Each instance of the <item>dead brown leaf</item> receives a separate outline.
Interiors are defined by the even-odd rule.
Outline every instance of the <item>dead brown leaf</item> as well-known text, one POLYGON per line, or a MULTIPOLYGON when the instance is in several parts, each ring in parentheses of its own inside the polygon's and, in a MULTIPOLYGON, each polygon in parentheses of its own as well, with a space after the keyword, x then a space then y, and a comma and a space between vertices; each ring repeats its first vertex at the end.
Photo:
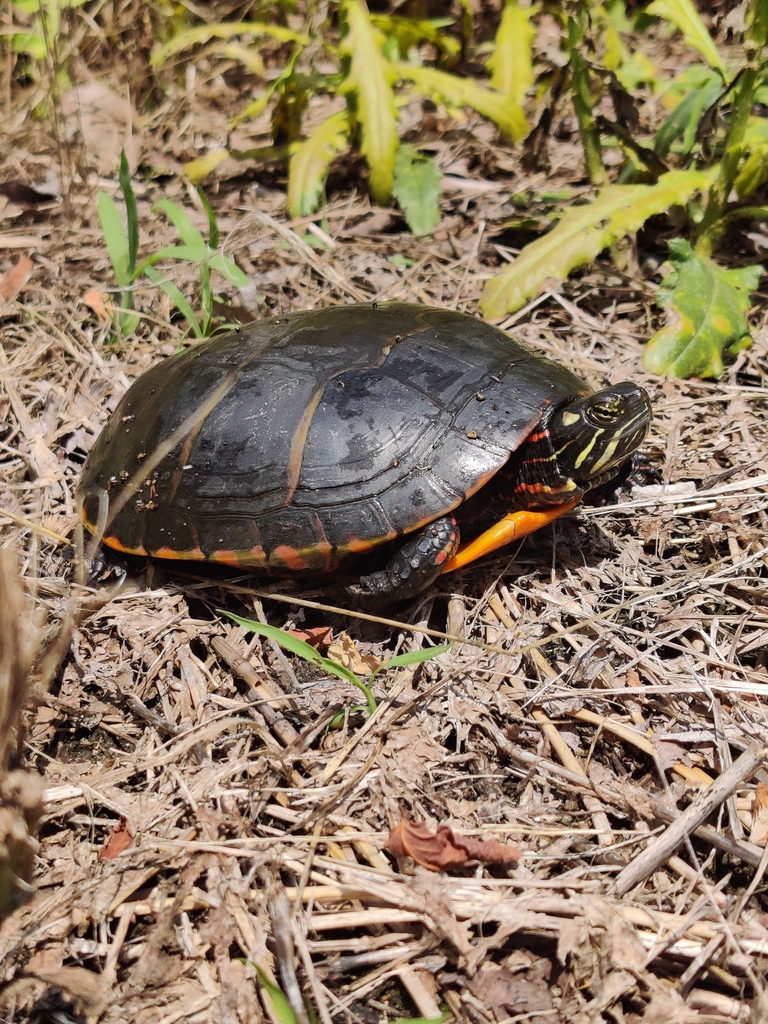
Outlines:
POLYGON ((358 675, 369 675, 381 666, 381 660, 372 655, 361 653, 355 645, 353 640, 347 633, 342 631, 338 636, 335 642, 329 645, 327 655, 358 675))
POLYGON ((31 275, 34 265, 32 260, 27 256, 22 256, 15 266, 0 280, 0 298, 7 300, 11 300, 21 291, 31 275))
POLYGON ((750 835, 750 841, 763 847, 768 840, 768 785, 762 782, 757 782, 753 800, 752 815, 752 823, 750 835))
POLYGON ((109 301, 107 293, 99 289, 91 289, 83 294, 83 300, 102 322, 107 323, 111 322, 112 316, 110 311, 113 307, 109 301))
POLYGON ((112 860, 131 846, 133 842, 133 833, 126 818, 121 815, 118 825, 113 831, 100 851, 99 858, 102 862, 112 860))
POLYGON ((436 833, 431 833, 425 822, 417 823, 403 817, 399 824, 391 831, 384 848, 398 857, 409 856, 418 864, 432 871, 448 870, 466 865, 471 862, 515 866, 523 853, 517 847, 501 844, 495 840, 478 841, 453 832, 447 825, 440 826, 436 833))
POLYGON ((320 651, 327 651, 332 643, 333 637, 333 630, 331 626, 322 626, 309 628, 288 630, 289 634, 299 639, 320 651))
POLYGON ((534 1014, 541 1015, 542 1024, 551 1019, 554 1009, 549 983, 551 964, 548 960, 540 959, 525 971, 514 971, 510 967, 485 964, 476 975, 466 983, 467 989, 499 1020, 508 1018, 510 1014, 521 1015, 534 1014))

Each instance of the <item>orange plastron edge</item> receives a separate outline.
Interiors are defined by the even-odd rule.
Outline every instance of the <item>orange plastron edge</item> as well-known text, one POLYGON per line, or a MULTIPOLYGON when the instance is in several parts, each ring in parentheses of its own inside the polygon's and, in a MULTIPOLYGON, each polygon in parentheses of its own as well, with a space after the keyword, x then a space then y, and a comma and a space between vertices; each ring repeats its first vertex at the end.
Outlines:
POLYGON ((471 542, 461 547, 455 556, 451 558, 443 569, 444 574, 461 568, 517 539, 521 538, 542 528, 573 509, 580 502, 576 500, 546 511, 519 511, 508 514, 471 542))

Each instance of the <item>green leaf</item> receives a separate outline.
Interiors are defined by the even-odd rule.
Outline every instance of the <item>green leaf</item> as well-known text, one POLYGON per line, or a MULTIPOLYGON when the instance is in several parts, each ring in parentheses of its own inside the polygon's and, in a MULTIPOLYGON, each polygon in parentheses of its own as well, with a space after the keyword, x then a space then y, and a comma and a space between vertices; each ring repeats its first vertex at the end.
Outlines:
POLYGON ((143 273, 162 290, 179 310, 190 325, 195 335, 199 339, 204 337, 204 333, 196 316, 189 302, 177 286, 152 267, 146 267, 143 273))
POLYGON ((400 655, 396 655, 382 663, 371 675, 371 680, 379 673, 394 667, 402 667, 414 664, 422 663, 436 658, 451 649, 452 643, 443 644, 406 652, 400 655))
POLYGON ((613 185, 603 188, 594 203, 570 209, 550 232, 526 246, 507 271, 491 279, 486 285, 480 303, 485 318, 493 319, 518 309, 529 299, 540 292, 549 277, 562 281, 574 269, 592 260, 602 251, 630 232, 638 230, 649 217, 665 212, 672 206, 684 204, 698 190, 705 188, 709 182, 708 175, 695 171, 671 171, 661 176, 656 185, 613 185))
POLYGON ((161 199, 155 204, 155 208, 163 211, 168 217, 176 228, 183 241, 186 245, 196 249, 200 248, 207 253, 208 247, 202 234, 194 225, 186 212, 168 199, 161 199))
POLYGON ((217 219, 214 211, 202 186, 198 185, 196 190, 199 200, 205 211, 208 221, 209 232, 208 243, 209 247, 213 250, 218 249, 220 239, 217 219))
POLYGON ((135 270, 139 241, 138 215, 136 200, 130 177, 130 171, 124 148, 121 153, 119 180, 125 204, 126 214, 128 253, 128 270, 130 276, 135 270))
POLYGON ((740 200, 748 199, 768 178, 768 118, 753 118, 746 127, 740 148, 746 158, 734 181, 734 187, 740 200))
POLYGON ((393 194, 404 214, 409 227, 414 235, 424 235, 432 231, 440 219, 441 175, 431 158, 416 151, 410 143, 400 144, 396 155, 393 194))
POLYGON ((536 31, 532 23, 532 15, 539 9, 533 6, 522 8, 517 0, 507 0, 495 39, 494 48, 487 62, 492 73, 491 84, 496 90, 508 97, 522 108, 528 91, 534 80, 532 46, 536 31))
POLYGON ((324 120, 299 146, 290 159, 288 177, 288 208, 290 217, 310 216, 318 207, 323 196, 326 178, 332 160, 346 145, 350 128, 347 111, 341 111, 324 120))
POLYGON ((444 101, 457 107, 468 106, 494 122, 504 134, 516 142, 524 138, 528 131, 528 125, 522 109, 518 103, 498 92, 483 87, 472 79, 464 78, 431 68, 413 66, 401 63, 396 66, 401 78, 413 82, 418 92, 440 101, 444 101))
POLYGON ((750 308, 750 293, 756 289, 765 269, 757 265, 733 269, 724 269, 707 257, 696 254, 685 240, 677 239, 669 241, 671 272, 665 279, 659 292, 658 301, 665 308, 668 324, 652 337, 648 344, 643 361, 646 368, 655 373, 676 377, 718 377, 724 370, 723 353, 734 354, 751 343, 750 327, 743 314, 750 308))
POLYGON ((396 40, 400 56, 406 57, 410 50, 424 42, 430 43, 439 49, 449 58, 457 58, 461 49, 460 43, 454 38, 439 31, 439 29, 453 24, 454 18, 417 19, 378 13, 369 15, 372 24, 387 36, 396 40))
POLYGON ((698 65, 686 70, 669 88, 665 96, 673 98, 684 90, 682 97, 655 135, 653 147, 655 152, 663 158, 673 149, 680 154, 688 154, 696 143, 697 131, 703 114, 714 104, 723 88, 717 73, 698 65))
POLYGON ((217 271, 224 276, 227 280, 238 288, 244 288, 248 286, 250 282, 247 276, 237 265, 232 259, 221 253, 215 253, 208 259, 207 263, 210 268, 217 271))
POLYGON ((257 965, 253 964, 258 974, 259 982, 271 1000, 275 1015, 280 1024, 298 1024, 297 1018, 288 999, 280 987, 273 982, 262 968, 257 965))
POLYGON ((247 630, 265 636, 292 653, 310 663, 318 666, 325 672, 351 683, 365 694, 370 713, 376 710, 377 705, 369 687, 350 670, 332 659, 322 656, 315 648, 298 638, 274 626, 243 618, 219 608, 219 613, 225 615, 247 630))
POLYGON ((238 22, 230 23, 222 22, 196 27, 179 33, 152 54, 150 63, 154 67, 159 67, 171 57, 188 48, 205 43, 214 38, 228 39, 234 36, 259 36, 268 35, 280 42, 295 42, 305 45, 309 42, 308 36, 280 26, 259 22, 238 22))
POLYGON ((339 90, 352 98, 352 107, 362 132, 360 150, 369 167, 369 186, 372 198, 380 205, 387 205, 391 197, 394 174, 395 154, 398 146, 396 105, 393 86, 397 76, 393 67, 381 53, 379 35, 371 24, 366 10, 359 0, 346 0, 343 7, 346 17, 347 31, 341 42, 341 51, 349 60, 348 73, 339 90))
POLYGON ((118 286, 125 289, 131 282, 129 249, 127 234, 118 207, 114 200, 103 191, 99 191, 97 198, 97 205, 100 219, 108 251, 118 286))
POLYGON ((646 9, 646 13, 665 19, 675 25, 683 34, 685 42, 700 53, 711 67, 719 71, 725 80, 726 69, 715 44, 703 23, 691 0, 654 0, 646 9))
POLYGON ((18 33, 13 35, 11 41, 11 48, 13 53, 22 54, 27 54, 35 60, 40 61, 46 57, 48 51, 45 40, 43 36, 33 32, 27 33, 18 33))

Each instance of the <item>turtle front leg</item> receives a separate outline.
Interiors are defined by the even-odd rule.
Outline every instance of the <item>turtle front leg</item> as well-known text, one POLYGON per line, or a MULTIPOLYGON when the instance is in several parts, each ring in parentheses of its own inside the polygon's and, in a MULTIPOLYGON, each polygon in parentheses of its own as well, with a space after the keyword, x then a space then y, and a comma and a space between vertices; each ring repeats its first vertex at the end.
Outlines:
POLYGON ((440 576, 446 564, 459 548, 459 529, 455 518, 450 514, 430 523, 404 543, 394 554, 384 569, 362 577, 358 583, 347 588, 355 596, 376 597, 386 601, 394 601, 410 599, 424 590, 440 576))

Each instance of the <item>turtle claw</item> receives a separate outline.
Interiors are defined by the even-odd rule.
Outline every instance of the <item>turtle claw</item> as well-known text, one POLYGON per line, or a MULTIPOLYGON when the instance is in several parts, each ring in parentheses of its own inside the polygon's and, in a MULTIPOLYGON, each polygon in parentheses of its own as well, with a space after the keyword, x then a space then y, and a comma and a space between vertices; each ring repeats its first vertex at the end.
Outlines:
POLYGON ((347 587, 347 591, 357 597, 374 598, 387 602, 406 600, 414 597, 431 585, 442 573, 445 565, 455 553, 459 545, 459 532, 457 522, 451 514, 430 523, 407 541, 396 551, 384 569, 362 577, 358 583, 347 587))

